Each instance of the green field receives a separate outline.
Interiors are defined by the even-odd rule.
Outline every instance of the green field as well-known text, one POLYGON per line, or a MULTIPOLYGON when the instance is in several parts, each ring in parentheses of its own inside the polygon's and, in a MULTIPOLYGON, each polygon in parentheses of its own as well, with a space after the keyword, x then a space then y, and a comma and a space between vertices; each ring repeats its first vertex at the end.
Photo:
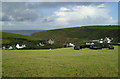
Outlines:
POLYGON ((73 50, 73 48, 67 48, 48 50, 3 50, 3 70, 2 72, 4 77, 117 77, 118 75, 118 48, 116 45, 115 50, 104 49, 100 50, 97 50, 86 49, 78 50, 73 50))

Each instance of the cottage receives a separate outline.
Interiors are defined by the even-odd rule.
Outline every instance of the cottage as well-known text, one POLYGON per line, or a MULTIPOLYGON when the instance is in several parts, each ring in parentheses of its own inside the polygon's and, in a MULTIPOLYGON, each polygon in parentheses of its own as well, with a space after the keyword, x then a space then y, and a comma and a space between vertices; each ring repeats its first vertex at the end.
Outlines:
POLYGON ((111 43, 113 39, 114 38, 110 38, 106 37, 104 39, 102 38, 98 40, 92 40, 93 42, 104 43, 111 43))
POLYGON ((104 43, 104 41, 102 37, 99 41, 99 43, 104 43))
POLYGON ((91 40, 94 42, 99 42, 99 40, 91 40))
POLYGON ((93 45, 94 43, 93 42, 91 43, 87 42, 89 43, 86 43, 86 45, 93 45))
POLYGON ((72 47, 76 46, 75 45, 71 43, 70 42, 68 46, 72 47))
POLYGON ((9 49, 9 50, 13 49, 13 47, 9 45, 5 45, 7 46, 3 46, 2 49, 4 50, 9 49))
POLYGON ((64 47, 68 47, 68 43, 66 43, 65 42, 64 47))
POLYGON ((116 43, 119 45, 120 47, 120 43, 116 43))
POLYGON ((10 50, 14 48, 11 46, 7 49, 11 49, 10 50))
POLYGON ((26 45, 24 44, 18 44, 17 43, 16 48, 20 49, 26 47, 26 45))
POLYGON ((50 45, 54 44, 54 40, 50 39, 48 40, 48 44, 52 44, 50 45))
POLYGON ((1 48, 4 50, 7 48, 4 46, 1 48))
POLYGON ((44 44, 43 43, 39 43, 38 46, 44 46, 44 44))
POLYGON ((111 38, 105 37, 104 42, 107 43, 111 43, 113 39, 114 38, 111 38))
POLYGON ((103 43, 104 42, 100 40, 99 43, 103 43))
POLYGON ((68 42, 64 44, 64 47, 74 47, 75 45, 71 43, 68 43, 68 42))

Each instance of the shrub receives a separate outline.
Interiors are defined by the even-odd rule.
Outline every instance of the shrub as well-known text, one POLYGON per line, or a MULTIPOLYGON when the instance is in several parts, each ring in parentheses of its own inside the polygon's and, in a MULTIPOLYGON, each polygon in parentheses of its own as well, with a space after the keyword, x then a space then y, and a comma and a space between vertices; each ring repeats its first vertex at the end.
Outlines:
POLYGON ((34 44, 30 45, 26 46, 28 47, 22 48, 22 50, 25 49, 31 49, 29 50, 38 49, 53 49, 65 47, 61 44, 51 44, 53 45, 49 44, 45 44, 45 46, 41 46, 33 45, 34 44))

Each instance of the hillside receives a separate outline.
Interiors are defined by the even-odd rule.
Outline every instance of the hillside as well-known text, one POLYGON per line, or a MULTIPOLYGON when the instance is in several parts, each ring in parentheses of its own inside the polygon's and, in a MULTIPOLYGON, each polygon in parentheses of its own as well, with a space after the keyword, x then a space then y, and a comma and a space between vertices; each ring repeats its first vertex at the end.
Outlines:
POLYGON ((2 32, 2 38, 21 38, 31 40, 40 40, 40 38, 37 38, 29 36, 16 34, 12 33, 2 32))
POLYGON ((98 39, 106 37, 110 37, 114 38, 114 42, 118 42, 119 41, 120 43, 120 37, 119 39, 120 35, 119 33, 120 29, 120 26, 82 26, 84 27, 79 27, 69 28, 59 29, 51 30, 47 31, 39 32, 32 34, 32 36, 37 37, 44 39, 54 39, 58 42, 63 42, 67 41, 69 42, 73 42, 80 43, 78 42, 88 41, 94 39, 98 39))
POLYGON ((29 36, 21 35, 12 33, 2 32, 1 31, 2 35, 2 39, 1 37, 2 41, 2 44, 13 44, 26 42, 33 41, 40 41, 42 39, 38 38, 37 38, 29 36))

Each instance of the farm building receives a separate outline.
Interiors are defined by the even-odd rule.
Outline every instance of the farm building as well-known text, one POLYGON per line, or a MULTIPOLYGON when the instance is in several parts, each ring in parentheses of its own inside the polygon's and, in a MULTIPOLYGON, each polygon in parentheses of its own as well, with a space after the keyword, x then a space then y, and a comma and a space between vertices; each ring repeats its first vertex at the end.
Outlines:
POLYGON ((75 45, 74 44, 70 42, 66 42, 65 44, 64 42, 64 47, 74 47, 75 45))
POLYGON ((55 41, 53 39, 49 39, 48 42, 48 44, 52 44, 50 45, 54 44, 55 41))
POLYGON ((19 49, 26 47, 26 45, 24 44, 18 44, 17 43, 16 48, 19 49))
POLYGON ((13 49, 13 46, 8 45, 6 46, 2 46, 3 51, 4 50, 9 49, 9 50, 13 49))
POLYGON ((96 40, 92 40, 93 42, 104 43, 112 43, 113 39, 114 38, 110 38, 106 37, 103 39, 103 38, 96 40))

